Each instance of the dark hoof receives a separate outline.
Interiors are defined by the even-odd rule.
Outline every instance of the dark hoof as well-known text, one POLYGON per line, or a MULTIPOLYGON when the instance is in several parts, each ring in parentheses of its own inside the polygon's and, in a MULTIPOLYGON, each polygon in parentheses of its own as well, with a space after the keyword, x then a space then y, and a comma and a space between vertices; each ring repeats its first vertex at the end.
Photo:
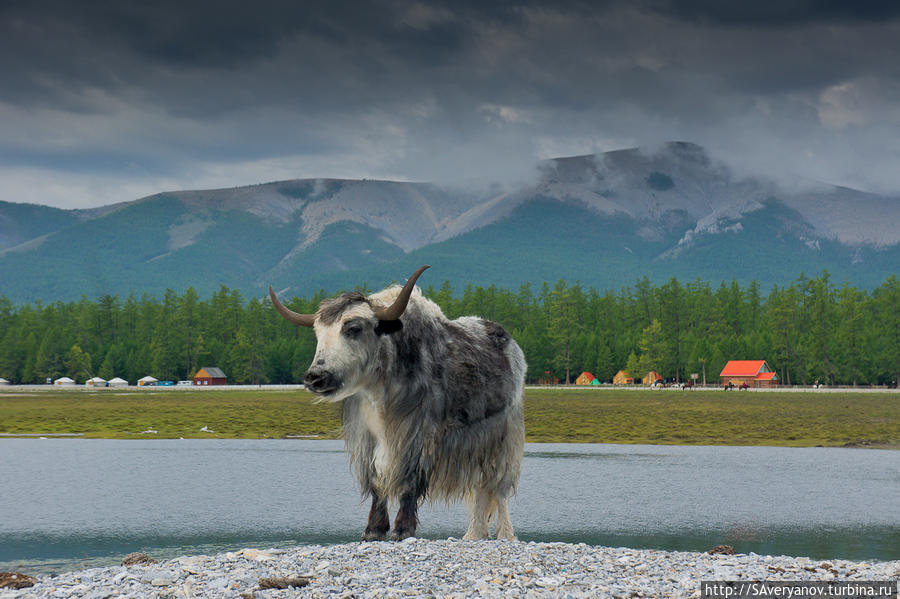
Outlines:
POLYGON ((391 532, 390 539, 393 541, 401 541, 407 538, 414 537, 415 535, 415 529, 398 529, 391 532))
POLYGON ((366 542, 371 541, 384 541, 386 538, 386 532, 374 531, 365 531, 362 536, 361 540, 366 542))

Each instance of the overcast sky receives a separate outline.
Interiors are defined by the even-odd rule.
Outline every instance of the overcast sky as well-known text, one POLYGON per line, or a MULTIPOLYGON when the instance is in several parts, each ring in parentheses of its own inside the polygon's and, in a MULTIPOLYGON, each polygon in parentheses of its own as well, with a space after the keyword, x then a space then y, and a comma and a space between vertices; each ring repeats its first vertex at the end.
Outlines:
POLYGON ((474 1, 418 2, 256 1, 2 0, 0 8, 0 200, 84 208, 133 199, 165 190, 225 187, 301 177, 377 178, 455 183, 511 183, 530 177, 536 160, 680 140, 697 142, 740 171, 787 175, 895 194, 900 193, 900 6, 898 2, 658 0, 535 3, 474 1))

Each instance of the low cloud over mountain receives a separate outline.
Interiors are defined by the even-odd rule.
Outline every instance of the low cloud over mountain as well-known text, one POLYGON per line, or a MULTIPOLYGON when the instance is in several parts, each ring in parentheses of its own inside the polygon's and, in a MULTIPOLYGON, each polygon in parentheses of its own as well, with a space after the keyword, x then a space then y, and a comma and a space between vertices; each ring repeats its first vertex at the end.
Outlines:
POLYGON ((431 184, 367 180, 305 179, 218 190, 169 192, 91 211, 70 211, 16 204, 0 203, 0 270, 6 273, 3 293, 15 301, 73 299, 83 294, 160 292, 190 286, 209 294, 223 284, 256 295, 270 283, 290 293, 305 294, 366 283, 375 286, 405 277, 411 266, 429 262, 434 266, 432 283, 517 285, 564 278, 604 288, 633 284, 637 277, 738 280, 784 284, 800 275, 828 269, 838 278, 869 287, 895 273, 900 253, 900 200, 821 183, 787 188, 768 177, 739 175, 698 145, 673 141, 660 147, 631 149, 544 161, 537 166, 532 183, 480 193, 431 184))

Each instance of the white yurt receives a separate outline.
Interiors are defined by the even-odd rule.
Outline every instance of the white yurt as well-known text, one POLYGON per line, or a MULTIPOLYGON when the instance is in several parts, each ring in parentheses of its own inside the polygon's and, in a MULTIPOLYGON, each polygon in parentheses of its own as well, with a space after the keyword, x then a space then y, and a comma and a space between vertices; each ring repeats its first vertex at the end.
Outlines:
POLYGON ((0 377, 0 386, 6 386, 10 385, 10 381, 9 381, 4 378, 0 377))
POLYGON ((129 382, 119 377, 114 377, 108 381, 109 387, 127 387, 129 382))
POLYGON ((149 375, 138 380, 138 386, 156 386, 159 380, 149 375))
POLYGON ((62 377, 54 380, 54 385, 61 386, 75 386, 75 381, 68 377, 62 377))
POLYGON ((107 381, 100 377, 93 377, 85 382, 85 386, 96 387, 102 387, 106 386, 107 381))

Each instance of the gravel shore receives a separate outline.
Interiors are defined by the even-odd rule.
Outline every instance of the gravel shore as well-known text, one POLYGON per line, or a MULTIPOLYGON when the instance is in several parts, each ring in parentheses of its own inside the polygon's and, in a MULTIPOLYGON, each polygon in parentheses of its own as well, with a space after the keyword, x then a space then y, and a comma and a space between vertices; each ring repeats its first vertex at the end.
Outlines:
POLYGON ((150 564, 92 569, 39 578, 37 585, 19 590, 0 590, 0 599, 35 597, 95 599, 116 598, 326 598, 359 599, 418 597, 439 598, 490 597, 628 598, 699 597, 701 580, 897 580, 900 576, 900 561, 862 562, 754 555, 725 555, 587 546, 583 544, 408 539, 399 543, 378 542, 263 550, 250 549, 209 556, 191 556, 150 564), (283 589, 260 588, 290 582, 300 585, 283 589))

